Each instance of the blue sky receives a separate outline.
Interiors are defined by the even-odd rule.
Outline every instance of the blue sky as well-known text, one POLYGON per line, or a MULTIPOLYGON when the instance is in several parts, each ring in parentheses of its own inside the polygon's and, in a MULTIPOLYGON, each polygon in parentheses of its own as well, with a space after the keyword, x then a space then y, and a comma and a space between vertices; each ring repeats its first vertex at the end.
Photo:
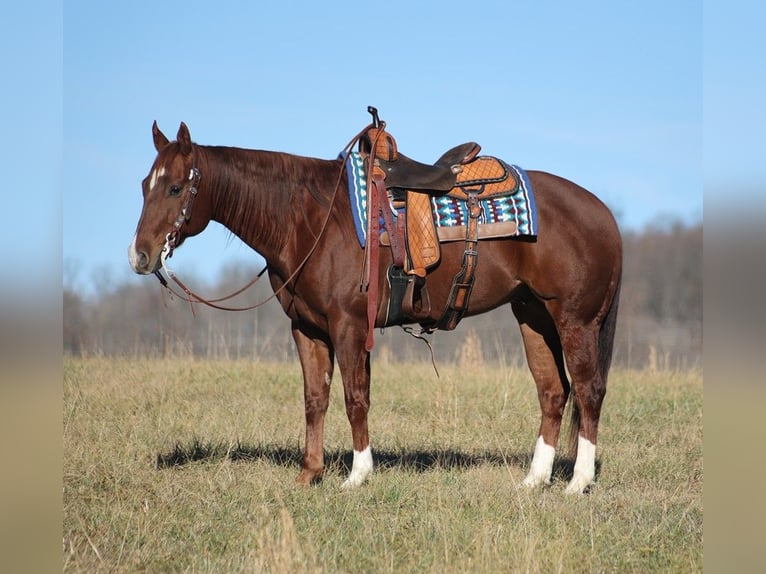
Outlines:
MULTIPOLYGON (((528 168, 553 172, 589 188, 612 207, 624 229, 641 229, 650 223, 674 218, 691 224, 702 219, 703 191, 703 4, 694 1, 586 2, 452 2, 426 3, 389 1, 378 11, 375 3, 125 2, 68 1, 63 10, 63 128, 62 195, 64 280, 87 292, 100 284, 131 279, 126 252, 141 210, 140 183, 154 159, 150 125, 155 118, 170 137, 184 120, 197 143, 277 150, 317 157, 332 158, 368 120, 366 105, 375 104, 405 153, 422 161, 434 160, 448 147, 471 139, 481 143, 484 152, 528 168)), ((222 267, 234 261, 260 262, 258 256, 215 224, 189 241, 172 258, 175 271, 214 280, 222 267)))

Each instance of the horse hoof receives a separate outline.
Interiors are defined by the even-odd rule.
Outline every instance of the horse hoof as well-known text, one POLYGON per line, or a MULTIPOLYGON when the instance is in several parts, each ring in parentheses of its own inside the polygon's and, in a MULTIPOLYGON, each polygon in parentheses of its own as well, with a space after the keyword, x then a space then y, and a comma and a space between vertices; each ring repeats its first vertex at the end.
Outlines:
POLYGON ((551 479, 545 476, 535 475, 529 473, 524 479, 524 480, 517 484, 517 488, 523 489, 527 489, 531 490, 536 488, 540 486, 551 485, 551 479))
POLYGON ((586 493, 589 489, 593 483, 585 478, 584 477, 575 475, 572 479, 567 486, 564 491, 566 495, 582 495, 586 493))
POLYGON ((341 485, 341 490, 351 490, 357 488, 363 484, 366 478, 353 477, 355 476, 349 476, 341 485))
POLYGON ((358 451, 354 450, 354 455, 351 472, 348 478, 341 484, 341 489, 345 490, 357 487, 364 483, 373 470, 373 462, 371 450, 369 445, 362 451, 358 451))
POLYGON ((302 469, 295 481, 297 485, 307 487, 318 482, 322 480, 322 471, 313 471, 306 469, 302 469))

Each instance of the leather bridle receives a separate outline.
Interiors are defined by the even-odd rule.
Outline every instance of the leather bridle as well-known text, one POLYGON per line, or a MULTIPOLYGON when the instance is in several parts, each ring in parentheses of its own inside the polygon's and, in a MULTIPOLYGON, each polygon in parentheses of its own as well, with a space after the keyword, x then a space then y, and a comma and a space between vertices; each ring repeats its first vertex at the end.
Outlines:
POLYGON ((172 250, 178 246, 180 239, 179 232, 184 223, 188 222, 191 218, 193 204, 198 192, 197 186, 201 178, 201 173, 196 167, 192 167, 188 176, 189 186, 189 191, 180 211, 173 225, 173 229, 166 237, 166 246, 169 250, 167 257, 172 256, 172 250))
MULTIPOLYGON (((260 302, 246 307, 231 307, 219 305, 219 303, 230 299, 240 294, 254 285, 268 269, 268 265, 264 266, 253 280, 243 287, 226 296, 214 299, 208 299, 199 295, 186 286, 167 265, 166 260, 172 257, 173 252, 180 242, 180 229, 190 220, 193 204, 198 192, 198 185, 202 177, 201 172, 195 167, 191 167, 188 179, 188 194, 174 223, 173 228, 167 235, 160 255, 161 267, 169 278, 181 288, 185 295, 180 294, 173 290, 159 269, 153 272, 161 284, 165 288, 173 295, 191 304, 198 302, 215 309, 229 311, 245 311, 255 309, 262 306, 277 296, 292 280, 296 278, 318 245, 328 224, 342 180, 346 164, 342 162, 325 219, 313 245, 295 270, 272 295, 260 302)), ((343 149, 341 155, 345 157, 359 140, 374 124, 370 124, 358 133, 343 149)), ((192 313, 194 308, 192 304, 192 313)))
POLYGON ((256 305, 248 307, 228 307, 217 304, 228 300, 240 294, 254 285, 267 270, 267 266, 263 267, 256 277, 243 287, 226 296, 214 299, 207 299, 197 294, 184 284, 176 275, 174 271, 167 266, 167 259, 172 257, 174 251, 180 243, 180 231, 184 224, 188 223, 191 218, 194 201, 198 193, 198 186, 201 179, 201 171, 196 167, 191 167, 188 178, 188 192, 180 211, 173 224, 172 230, 167 234, 160 256, 161 266, 167 276, 175 282, 183 291, 185 296, 174 291, 158 269, 154 273, 164 288, 177 297, 190 303, 199 302, 216 309, 232 311, 243 311, 256 308, 266 303, 270 298, 256 305))

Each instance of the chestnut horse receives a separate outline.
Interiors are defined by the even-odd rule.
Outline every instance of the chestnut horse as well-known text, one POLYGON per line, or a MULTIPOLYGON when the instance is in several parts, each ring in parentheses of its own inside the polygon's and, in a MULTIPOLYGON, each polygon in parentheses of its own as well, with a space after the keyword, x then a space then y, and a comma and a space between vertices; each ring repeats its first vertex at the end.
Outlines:
MULTIPOLYGON (((160 269, 163 248, 172 231, 175 246, 203 231, 211 219, 222 224, 265 258, 271 284, 289 319, 304 378, 306 432, 304 456, 297 482, 308 486, 324 474, 323 431, 335 359, 342 375, 346 411, 351 427, 354 453, 352 468, 342 488, 362 485, 374 467, 368 432, 368 412, 370 405, 370 354, 364 346, 368 330, 366 293, 360 290, 359 279, 365 253, 356 240, 342 159, 325 160, 267 151, 193 144, 187 126, 182 122, 175 141, 170 142, 154 123, 152 128, 157 157, 143 183, 143 208, 129 252, 130 265, 137 274, 150 274, 160 269)), ((600 200, 578 185, 549 173, 528 171, 537 204, 539 237, 532 242, 509 238, 482 240, 479 246, 480 258, 467 316, 482 314, 509 302, 520 327, 529 367, 536 383, 542 417, 529 472, 520 484, 530 488, 550 483, 563 412, 571 391, 574 399, 569 446, 576 460, 566 493, 582 493, 595 481, 595 453, 600 415, 611 359, 622 269, 621 237, 612 214, 600 200)), ((442 261, 427 279, 434 322, 445 307, 453 278, 460 268, 465 245, 457 242, 442 245, 442 261)), ((391 251, 380 249, 380 294, 376 327, 384 324, 388 289, 385 271, 391 263, 391 251)))

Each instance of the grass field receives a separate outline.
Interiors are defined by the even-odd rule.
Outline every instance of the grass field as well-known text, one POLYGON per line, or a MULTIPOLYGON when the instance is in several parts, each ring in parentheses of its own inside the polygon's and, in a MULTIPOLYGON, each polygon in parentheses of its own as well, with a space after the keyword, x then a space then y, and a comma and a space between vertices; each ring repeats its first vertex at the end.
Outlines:
POLYGON ((572 461, 558 457, 552 486, 532 491, 514 488, 526 473, 540 420, 534 385, 526 370, 483 367, 468 377, 456 367, 441 365, 439 379, 427 365, 374 366, 370 428, 376 471, 367 484, 351 492, 339 490, 352 462, 350 428, 345 417, 340 378, 336 375, 326 427, 325 449, 327 468, 323 483, 307 489, 293 485, 300 466, 304 429, 301 376, 298 364, 164 360, 64 359, 63 571, 72 572, 374 572, 694 572, 702 570, 703 507, 702 380, 701 372, 663 373, 612 371, 599 436, 597 485, 586 496, 568 497, 563 492, 572 461))

